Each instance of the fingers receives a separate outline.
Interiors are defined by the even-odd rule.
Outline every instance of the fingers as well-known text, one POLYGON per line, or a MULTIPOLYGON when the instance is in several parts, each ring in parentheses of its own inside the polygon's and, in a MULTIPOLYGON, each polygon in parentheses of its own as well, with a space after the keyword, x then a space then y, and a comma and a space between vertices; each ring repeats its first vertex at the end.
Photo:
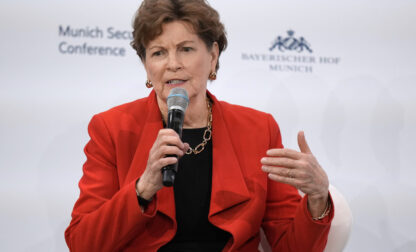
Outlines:
POLYGON ((296 178, 300 179, 301 178, 305 178, 305 174, 303 171, 291 168, 276 167, 272 166, 267 166, 263 165, 262 168, 262 169, 264 172, 273 174, 284 177, 289 178, 296 178))
POLYGON ((182 156, 186 151, 189 146, 188 147, 183 143, 179 137, 179 136, 174 130, 170 129, 163 129, 159 131, 159 133, 151 150, 151 154, 157 154, 157 157, 162 157, 166 155, 175 155, 182 156))
POLYGON ((181 140, 179 136, 174 130, 170 129, 162 129, 161 131, 160 129, 158 136, 156 140, 159 144, 160 145, 174 145, 183 150, 184 148, 185 150, 185 145, 181 140))
POLYGON ((274 167, 262 166, 262 170, 267 173, 268 176, 271 180, 290 185, 306 193, 305 191, 310 191, 315 189, 311 187, 311 183, 313 184, 310 175, 309 177, 307 173, 295 169, 274 167))
POLYGON ((141 190, 149 197, 151 197, 159 190, 163 187, 161 169, 166 166, 174 164, 178 162, 178 157, 183 156, 188 149, 189 145, 182 142, 178 134, 174 130, 170 129, 161 129, 158 134, 152 147, 149 152, 146 168, 142 175, 140 179, 141 190))
POLYGON ((181 148, 180 150, 177 146, 169 145, 163 145, 159 147, 159 148, 156 152, 156 156, 160 157, 164 157, 170 155, 168 156, 175 155, 179 157, 183 156, 185 153, 181 148))
POLYGON ((175 164, 178 160, 178 158, 174 157, 164 157, 157 160, 153 163, 153 166, 157 167, 158 170, 168 165, 175 164))
POLYGON ((282 167, 295 168, 299 166, 299 161, 294 159, 282 157, 263 157, 261 160, 261 164, 267 166, 278 166, 282 167))
POLYGON ((295 150, 285 148, 285 149, 278 148, 276 149, 269 149, 266 154, 269 156, 276 157, 285 157, 298 160, 303 158, 303 154, 312 154, 308 144, 307 144, 305 136, 303 131, 299 131, 297 138, 300 151, 301 152, 299 152, 295 150))
POLYGON ((183 156, 189 147, 189 145, 182 142, 178 134, 174 130, 170 129, 161 129, 149 153, 148 166, 152 169, 159 170, 166 165, 173 164, 177 162, 179 157, 183 156))
POLYGON ((185 147, 183 150, 185 154, 186 153, 190 147, 191 146, 187 143, 184 143, 185 147))
POLYGON ((303 131, 299 131, 297 138, 300 151, 288 149, 271 149, 267 151, 267 156, 261 159, 262 169, 268 176, 272 180, 294 186, 306 194, 310 195, 312 197, 319 198, 325 196, 327 193, 329 182, 326 174, 315 157, 310 150, 303 131))
POLYGON ((275 174, 269 173, 268 176, 270 179, 278 182, 288 184, 293 186, 297 188, 299 188, 301 183, 302 183, 302 180, 295 178, 293 178, 282 176, 275 174))
POLYGON ((298 160, 299 159, 301 159, 302 155, 302 153, 300 153, 297 151, 285 148, 285 149, 278 148, 276 149, 270 149, 265 153, 269 156, 276 157, 285 157, 298 160))
POLYGON ((300 149, 301 152, 304 153, 308 154, 312 154, 312 153, 306 141, 306 139, 303 131, 299 131, 298 136, 297 134, 298 145, 300 149))

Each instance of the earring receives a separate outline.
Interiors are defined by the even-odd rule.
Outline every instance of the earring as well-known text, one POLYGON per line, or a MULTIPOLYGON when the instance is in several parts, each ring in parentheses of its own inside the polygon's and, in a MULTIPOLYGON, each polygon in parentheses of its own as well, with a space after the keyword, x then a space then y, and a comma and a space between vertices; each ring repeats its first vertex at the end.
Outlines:
POLYGON ((145 85, 146 85, 147 88, 152 88, 153 86, 152 82, 149 80, 147 80, 145 85))
POLYGON ((208 78, 210 79, 208 80, 216 80, 217 76, 216 72, 212 72, 210 73, 208 78))

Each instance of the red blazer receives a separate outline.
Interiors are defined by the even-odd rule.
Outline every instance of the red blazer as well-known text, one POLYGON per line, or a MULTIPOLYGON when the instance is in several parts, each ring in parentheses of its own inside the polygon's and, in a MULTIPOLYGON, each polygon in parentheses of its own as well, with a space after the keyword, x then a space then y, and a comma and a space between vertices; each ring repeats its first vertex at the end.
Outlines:
MULTIPOLYGON (((85 148, 87 159, 83 167, 83 176, 79 182, 80 194, 72 213, 72 220, 65 233, 66 241, 71 251, 155 251, 174 237, 176 229, 174 193, 172 187, 165 187, 158 192, 145 212, 141 211, 136 197, 135 182, 145 170, 149 151, 155 140, 158 132, 163 126, 155 95, 152 91, 149 97, 119 106, 94 116, 89 125, 89 134, 91 138, 85 148)), ((267 149, 283 147, 278 126, 270 114, 218 101, 213 95, 209 94, 212 100, 213 128, 212 135, 213 147, 212 192, 208 219, 214 225, 233 234, 223 251, 257 251, 260 239, 260 227, 264 229, 267 238, 274 251, 322 251, 325 246, 333 214, 333 210, 325 221, 313 221, 307 209, 306 198, 302 199, 294 187, 271 181, 261 169, 260 159, 265 155, 267 149)))

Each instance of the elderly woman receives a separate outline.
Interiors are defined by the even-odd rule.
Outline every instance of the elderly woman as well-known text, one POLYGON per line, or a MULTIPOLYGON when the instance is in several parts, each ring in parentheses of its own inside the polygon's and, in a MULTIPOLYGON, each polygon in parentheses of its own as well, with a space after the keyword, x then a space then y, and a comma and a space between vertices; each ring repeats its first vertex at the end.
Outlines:
POLYGON ((328 178, 309 149, 302 131, 298 136, 300 152, 283 148, 279 128, 272 115, 220 101, 206 89, 208 80, 215 80, 219 66, 218 59, 227 44, 224 28, 220 22, 218 13, 203 0, 144 0, 135 16, 132 46, 137 52, 146 70, 148 80, 146 86, 153 89, 148 97, 116 107, 93 117, 89 126, 90 140, 85 148, 87 160, 83 168, 83 176, 79 182, 80 196, 73 209, 72 220, 65 234, 70 251, 257 251, 260 240, 260 228, 264 230, 268 241, 274 251, 322 251, 325 246, 334 211, 328 191, 328 178), (164 128, 168 113, 167 100, 170 90, 176 86, 186 90, 189 96, 189 105, 184 118, 183 139, 173 130, 164 128), (179 166, 174 187, 163 187, 161 168, 177 162, 179 166), (306 194, 302 199, 299 195, 297 188, 306 194))

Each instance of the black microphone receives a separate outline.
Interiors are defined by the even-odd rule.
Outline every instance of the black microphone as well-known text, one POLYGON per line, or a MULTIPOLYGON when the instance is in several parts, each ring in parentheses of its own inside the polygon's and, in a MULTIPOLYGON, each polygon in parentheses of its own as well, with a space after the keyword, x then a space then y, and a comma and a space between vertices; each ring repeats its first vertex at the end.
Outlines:
MULTIPOLYGON (((188 95, 186 90, 182 88, 173 88, 170 93, 167 99, 168 110, 167 127, 174 130, 178 133, 179 137, 182 138, 182 131, 185 112, 188 105, 189 101, 188 95)), ((164 186, 171 186, 174 184, 175 176, 177 172, 178 168, 178 161, 174 164, 168 165, 162 168, 162 178, 164 186)), ((171 156, 177 157, 175 154, 171 156)))

